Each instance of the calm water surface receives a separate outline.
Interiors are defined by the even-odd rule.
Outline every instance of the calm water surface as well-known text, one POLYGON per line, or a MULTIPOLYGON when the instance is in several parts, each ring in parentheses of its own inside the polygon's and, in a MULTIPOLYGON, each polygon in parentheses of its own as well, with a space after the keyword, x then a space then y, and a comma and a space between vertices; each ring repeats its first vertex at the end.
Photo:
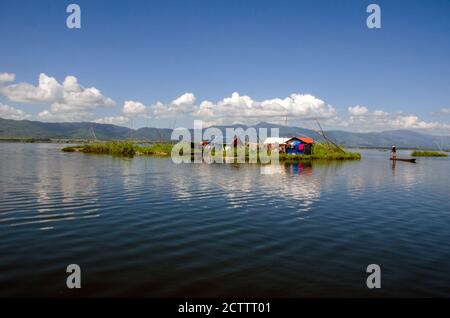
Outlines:
POLYGON ((389 153, 375 150, 363 151, 363 160, 356 162, 315 163, 311 165, 294 164, 275 167, 194 164, 176 165, 168 158, 137 157, 130 159, 60 152, 62 145, 40 144, 0 143, 0 296, 217 296, 450 296, 450 160, 446 158, 420 158, 416 164, 398 162, 394 167, 388 159, 389 153), (75 291, 65 288, 66 266, 73 262, 82 267, 82 289, 75 291), (382 269, 382 289, 369 291, 365 285, 367 264, 378 263, 382 269))

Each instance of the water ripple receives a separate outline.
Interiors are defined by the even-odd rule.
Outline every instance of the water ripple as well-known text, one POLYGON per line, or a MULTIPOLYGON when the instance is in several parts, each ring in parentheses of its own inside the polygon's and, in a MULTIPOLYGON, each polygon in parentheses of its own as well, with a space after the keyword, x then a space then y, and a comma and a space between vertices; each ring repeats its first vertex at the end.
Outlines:
POLYGON ((365 265, 378 262, 384 269, 382 296, 449 296, 450 276, 450 248, 444 242, 450 241, 450 188, 447 174, 441 173, 450 169, 450 160, 429 160, 426 164, 391 166, 384 156, 376 151, 364 153, 364 160, 352 163, 298 164, 272 166, 244 165, 174 165, 170 159, 141 157, 126 160, 112 157, 61 153, 58 145, 0 144, 3 149, 0 153, 0 296, 25 295, 64 296, 65 265, 79 262, 85 270, 83 296, 371 296, 364 284, 365 265))

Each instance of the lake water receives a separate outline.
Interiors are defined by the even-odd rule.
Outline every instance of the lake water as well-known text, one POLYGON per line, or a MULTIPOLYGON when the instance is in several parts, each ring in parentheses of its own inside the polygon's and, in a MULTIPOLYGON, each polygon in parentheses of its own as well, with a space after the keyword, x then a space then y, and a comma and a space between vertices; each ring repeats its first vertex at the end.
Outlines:
POLYGON ((127 159, 108 156, 61 152, 62 145, 43 144, 0 143, 0 296, 140 296, 151 297, 174 296, 262 296, 293 297, 350 296, 450 296, 450 158, 419 158, 417 164, 398 162, 394 167, 388 159, 389 153, 376 150, 362 151, 363 159, 357 162, 294 164, 276 167, 194 164, 176 165, 168 158, 138 157, 127 159), (80 264, 82 272, 82 289, 69 291, 66 286, 66 266, 73 263, 80 264), (366 266, 373 263, 381 266, 381 289, 369 290, 366 286, 366 266))

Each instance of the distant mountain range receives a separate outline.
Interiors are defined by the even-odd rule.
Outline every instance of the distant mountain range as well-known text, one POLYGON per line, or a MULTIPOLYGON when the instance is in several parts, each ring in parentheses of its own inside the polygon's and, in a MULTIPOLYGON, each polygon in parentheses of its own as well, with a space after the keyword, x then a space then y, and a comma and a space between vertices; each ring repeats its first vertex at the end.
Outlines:
MULTIPOLYGON (((0 139, 98 139, 102 140, 125 139, 156 141, 170 141, 172 129, 166 128, 148 128, 132 129, 114 125, 83 122, 79 123, 49 123, 36 121, 0 119, 0 139)), ((389 147, 393 145, 404 148, 420 148, 427 149, 450 148, 450 136, 439 136, 429 135, 407 130, 361 133, 332 130, 325 132, 326 137, 341 145, 357 147, 389 147)), ((280 137, 301 136, 307 136, 319 140, 323 139, 319 133, 313 130, 296 127, 291 127, 265 123, 260 123, 254 126, 234 125, 228 127, 248 129, 250 127, 258 128, 262 127, 269 128, 278 128, 280 137)), ((216 126, 225 134, 226 126, 216 126)))

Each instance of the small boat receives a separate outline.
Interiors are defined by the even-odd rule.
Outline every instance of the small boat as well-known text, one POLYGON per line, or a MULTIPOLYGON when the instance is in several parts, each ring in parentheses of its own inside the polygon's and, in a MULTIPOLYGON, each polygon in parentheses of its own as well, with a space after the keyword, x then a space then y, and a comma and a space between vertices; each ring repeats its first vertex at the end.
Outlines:
POLYGON ((416 159, 414 158, 390 158, 390 160, 398 161, 402 161, 407 162, 416 163, 416 159))

